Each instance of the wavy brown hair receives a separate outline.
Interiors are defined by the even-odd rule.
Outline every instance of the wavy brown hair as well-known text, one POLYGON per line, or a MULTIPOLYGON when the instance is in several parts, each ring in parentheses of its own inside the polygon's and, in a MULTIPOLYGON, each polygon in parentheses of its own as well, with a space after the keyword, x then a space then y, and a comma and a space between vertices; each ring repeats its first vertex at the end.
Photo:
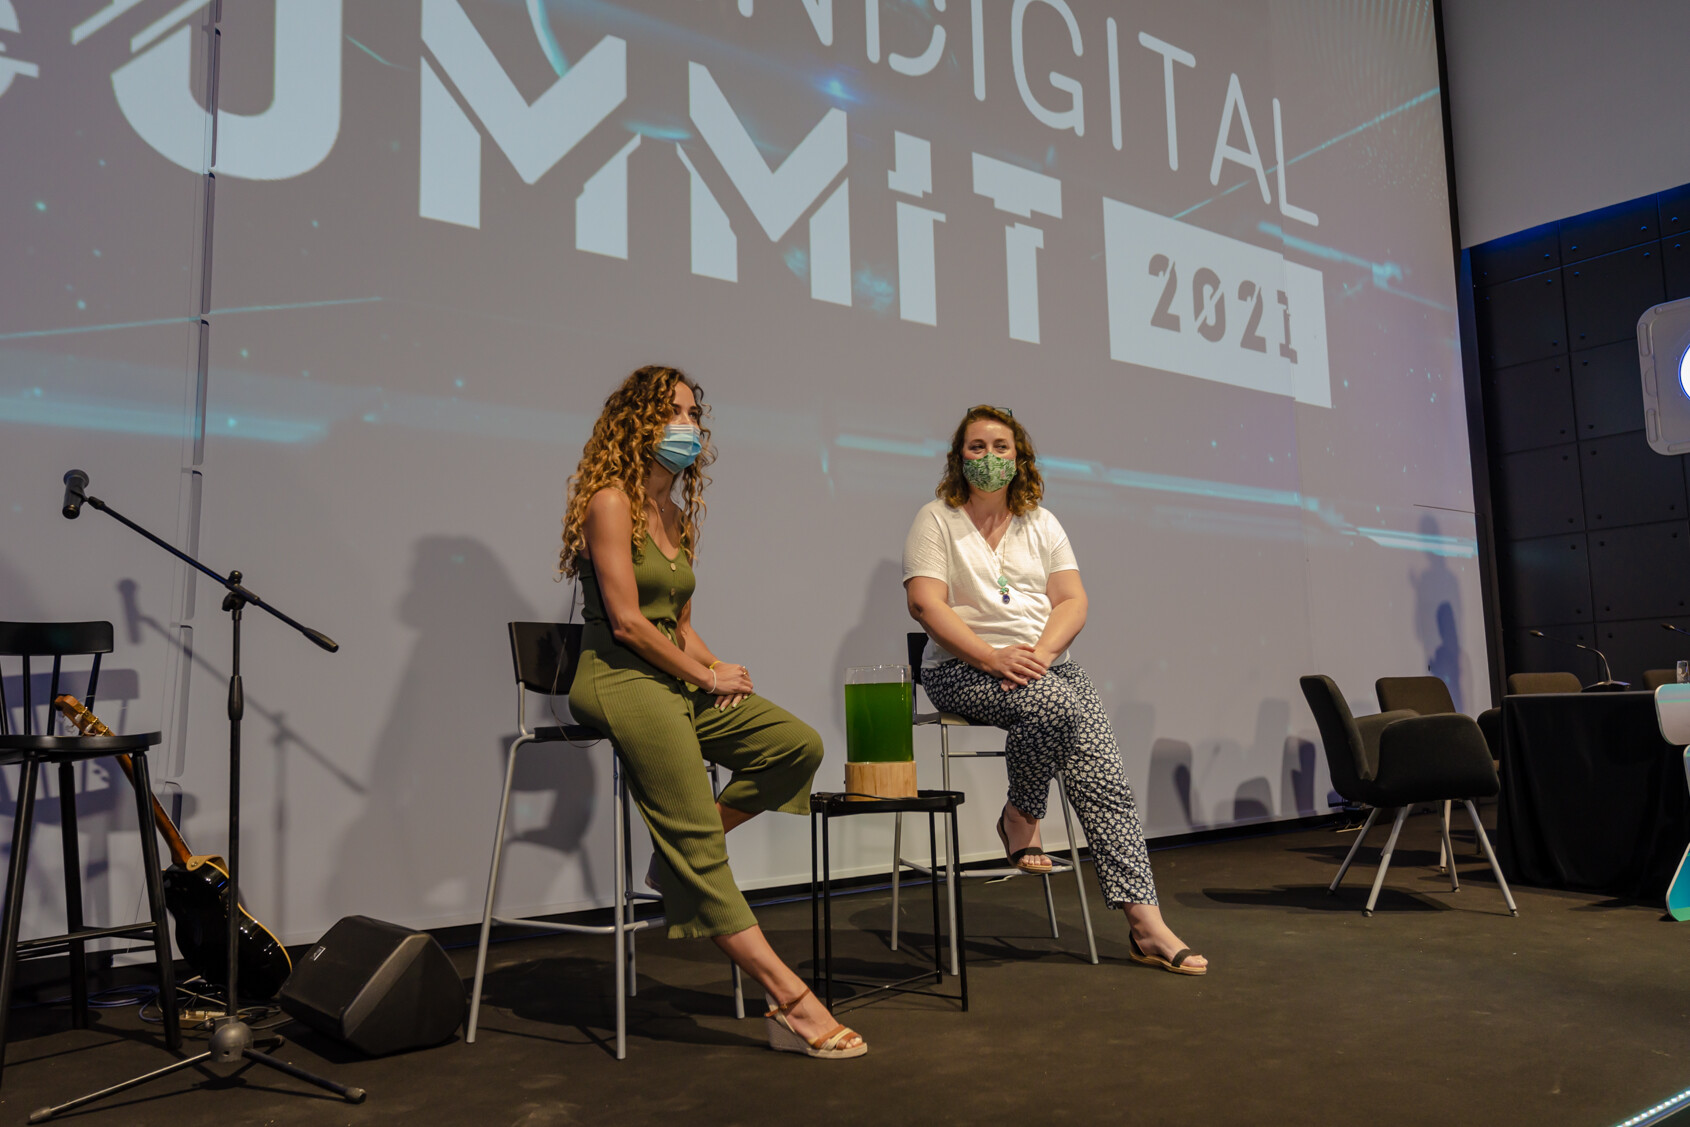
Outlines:
POLYGON ((1007 486, 1007 506, 1013 515, 1022 515, 1039 506, 1044 490, 1043 480, 1036 466, 1036 455, 1031 439, 1024 427, 1016 421, 1011 413, 1000 408, 982 404, 969 409, 955 430, 943 473, 935 493, 951 508, 961 507, 968 499, 971 488, 963 472, 962 450, 969 426, 976 421, 984 419, 1001 423, 1011 430, 1015 448, 1016 473, 1007 486))
POLYGON ((586 444, 576 472, 570 478, 558 568, 560 577, 577 575, 586 547, 584 527, 587 505, 598 490, 612 485, 627 494, 632 511, 630 542, 634 559, 641 559, 646 528, 646 480, 665 427, 673 419, 675 388, 683 383, 692 390, 698 405, 703 448, 698 458, 679 475, 683 488, 681 548, 691 562, 695 555, 699 525, 705 511, 701 496, 710 479, 703 470, 716 459, 704 421, 709 416, 700 385, 674 367, 652 365, 635 370, 610 394, 586 444))

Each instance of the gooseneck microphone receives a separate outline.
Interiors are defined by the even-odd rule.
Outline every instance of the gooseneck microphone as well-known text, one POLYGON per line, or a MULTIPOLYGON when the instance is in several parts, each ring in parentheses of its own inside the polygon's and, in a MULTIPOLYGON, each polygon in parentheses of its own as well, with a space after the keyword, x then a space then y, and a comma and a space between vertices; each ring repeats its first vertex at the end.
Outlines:
POLYGON ((64 475, 65 492, 61 512, 66 519, 76 519, 80 514, 81 507, 85 499, 85 491, 90 479, 87 473, 79 469, 72 469, 64 475))
POLYGON ((1584 692, 1603 692, 1626 691, 1631 687, 1628 682, 1613 680, 1607 658, 1601 651, 1594 647, 1564 639, 1551 637, 1538 630, 1534 629, 1527 632, 1531 636, 1572 646, 1596 655, 1601 664, 1603 680, 1584 686, 1584 692))

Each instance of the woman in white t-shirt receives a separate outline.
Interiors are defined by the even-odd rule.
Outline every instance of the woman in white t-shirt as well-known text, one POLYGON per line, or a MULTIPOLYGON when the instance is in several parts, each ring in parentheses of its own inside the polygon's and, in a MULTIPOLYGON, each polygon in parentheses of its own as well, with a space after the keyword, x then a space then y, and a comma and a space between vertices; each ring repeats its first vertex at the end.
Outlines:
POLYGON ((1070 656, 1068 647, 1086 624, 1087 601, 1073 552, 1059 521, 1039 504, 1044 489, 1028 434, 1008 411, 985 405, 970 408, 955 432, 936 499, 919 510, 904 547, 903 571, 909 611, 929 635, 921 683, 937 708, 1005 729, 1010 789, 997 829, 1010 861, 1026 872, 1047 873, 1052 866, 1039 846, 1039 821, 1044 817, 1054 770, 1060 768, 1092 850, 1096 871, 1108 905, 1123 907, 1130 925, 1132 959, 1191 976, 1207 973, 1207 960, 1185 947, 1161 916, 1141 824, 1108 717, 1086 672, 1070 656))

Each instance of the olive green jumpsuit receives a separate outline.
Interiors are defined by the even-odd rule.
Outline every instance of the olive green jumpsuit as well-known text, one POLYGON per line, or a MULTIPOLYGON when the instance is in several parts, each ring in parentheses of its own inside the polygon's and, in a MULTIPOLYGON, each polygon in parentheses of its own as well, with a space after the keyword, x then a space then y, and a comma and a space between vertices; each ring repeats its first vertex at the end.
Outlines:
MULTIPOLYGON (((568 699, 574 718, 609 735, 626 763, 630 792, 652 836, 670 938, 735 934, 757 923, 729 868, 725 837, 704 765, 705 760, 730 768, 733 778, 720 794, 721 804, 751 815, 768 809, 808 815, 810 786, 823 754, 822 741, 814 729, 760 696, 752 695, 731 710, 716 708, 716 697, 657 669, 614 639, 592 563, 580 561, 585 624, 581 656, 568 699)), ((633 565, 642 614, 674 642, 681 613, 696 585, 685 551, 670 560, 648 535, 633 565)))

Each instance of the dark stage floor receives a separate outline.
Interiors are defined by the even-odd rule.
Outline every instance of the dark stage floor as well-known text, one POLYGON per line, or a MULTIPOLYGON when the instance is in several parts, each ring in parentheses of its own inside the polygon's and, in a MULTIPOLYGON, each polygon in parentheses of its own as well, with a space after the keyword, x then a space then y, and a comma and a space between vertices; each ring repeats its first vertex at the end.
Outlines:
MULTIPOLYGON (((84 1124, 472 1124, 477 1125, 1002 1122, 1025 1115, 1037 1122, 1400 1124, 1503 1123, 1611 1125, 1689 1086, 1690 931, 1665 921, 1661 908, 1517 887, 1520 917, 1511 918, 1468 840, 1458 840, 1462 892, 1435 875, 1435 820, 1411 818, 1376 916, 1360 914, 1377 849, 1369 848, 1338 899, 1323 891, 1352 836, 1317 829, 1157 852, 1154 859, 1166 911, 1179 932, 1213 961, 1207 978, 1183 978, 1127 962, 1124 920, 1100 918, 1101 966, 1086 965, 1072 890, 1058 888, 1065 936, 1059 945, 1041 936, 1043 900, 1035 880, 967 885, 972 1012, 929 998, 891 998, 848 1016, 872 1044, 865 1059, 824 1063, 766 1050, 760 1020, 734 1021, 726 966, 709 943, 642 938, 640 995, 632 1001, 628 1060, 616 1062, 607 1047, 611 983, 608 939, 544 938, 497 945, 479 1041, 366 1061, 290 1023, 288 1058, 369 1090, 368 1103, 352 1108, 268 1071, 215 1080, 190 1070, 63 1121, 84 1124)), ((21 1123, 30 1109, 168 1062, 130 1009, 99 1013, 97 1030, 68 1031, 64 1010, 23 1011, 0 1093, 0 1122, 21 1123)), ((885 964, 886 894, 866 892, 839 902, 843 956, 864 966, 885 964)), ((778 950, 807 966, 810 948, 807 902, 759 912, 778 950)), ((906 903, 917 942, 927 939, 927 898, 906 903)), ((470 948, 452 954, 467 976, 474 958, 470 948)))

